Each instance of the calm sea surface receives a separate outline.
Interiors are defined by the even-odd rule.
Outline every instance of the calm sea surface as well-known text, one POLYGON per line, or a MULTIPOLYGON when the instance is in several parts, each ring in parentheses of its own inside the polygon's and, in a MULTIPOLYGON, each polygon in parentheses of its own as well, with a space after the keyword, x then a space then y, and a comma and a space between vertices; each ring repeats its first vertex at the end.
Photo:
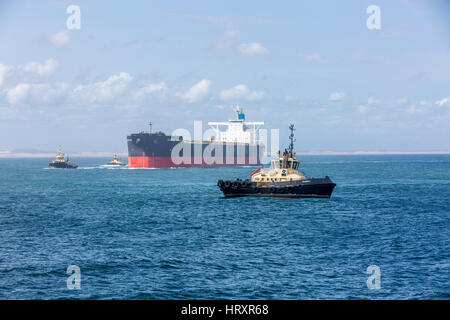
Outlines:
POLYGON ((239 299, 450 299, 450 155, 384 155, 380 156, 303 156, 302 170, 309 176, 318 177, 328 175, 338 184, 331 199, 290 199, 248 198, 224 199, 216 184, 218 179, 246 178, 255 168, 179 169, 138 170, 98 168, 111 159, 93 158, 72 158, 81 167, 76 170, 47 169, 48 159, 0 159, 0 299, 7 299, 239 299), (81 290, 69 290, 66 285, 68 265, 78 265, 81 270, 81 290), (366 268, 374 264, 381 269, 381 289, 368 290, 366 268))

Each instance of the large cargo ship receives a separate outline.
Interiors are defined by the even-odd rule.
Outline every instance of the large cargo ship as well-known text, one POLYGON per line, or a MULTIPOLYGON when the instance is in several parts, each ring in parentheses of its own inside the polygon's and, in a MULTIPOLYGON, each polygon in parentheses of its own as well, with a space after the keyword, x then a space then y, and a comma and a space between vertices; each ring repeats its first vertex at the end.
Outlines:
POLYGON ((264 150, 264 146, 259 139, 259 131, 264 122, 246 122, 242 108, 236 108, 236 119, 225 122, 208 122, 214 133, 210 140, 184 140, 182 136, 167 135, 160 131, 152 133, 150 123, 150 132, 141 132, 127 136, 128 150, 128 168, 161 168, 196 167, 241 166, 260 165, 264 150))

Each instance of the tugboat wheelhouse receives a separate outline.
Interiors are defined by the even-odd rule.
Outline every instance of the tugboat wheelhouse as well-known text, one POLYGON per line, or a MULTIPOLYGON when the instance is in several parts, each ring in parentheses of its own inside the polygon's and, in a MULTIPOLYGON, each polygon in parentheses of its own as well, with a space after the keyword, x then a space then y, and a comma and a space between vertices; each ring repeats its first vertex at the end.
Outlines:
POLYGON ((296 153, 293 151, 294 147, 294 125, 290 125, 291 132, 290 137, 291 142, 289 148, 282 153, 278 152, 276 158, 271 161, 271 168, 267 170, 261 166, 251 174, 251 179, 244 180, 238 179, 233 181, 227 180, 219 180, 217 184, 226 197, 258 196, 263 197, 291 197, 329 198, 331 195, 336 184, 332 182, 328 175, 324 178, 309 178, 303 173, 299 171, 300 161, 296 159, 296 153))

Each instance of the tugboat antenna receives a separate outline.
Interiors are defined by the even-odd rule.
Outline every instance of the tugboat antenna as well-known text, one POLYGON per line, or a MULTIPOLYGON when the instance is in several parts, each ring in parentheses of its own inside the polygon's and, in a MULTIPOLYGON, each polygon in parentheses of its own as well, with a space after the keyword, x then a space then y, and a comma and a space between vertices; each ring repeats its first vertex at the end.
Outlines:
POLYGON ((294 137, 294 133, 295 129, 294 128, 294 124, 291 124, 289 127, 289 128, 291 132, 289 138, 291 142, 290 141, 289 152, 292 153, 293 153, 294 148, 294 144, 295 140, 294 137))

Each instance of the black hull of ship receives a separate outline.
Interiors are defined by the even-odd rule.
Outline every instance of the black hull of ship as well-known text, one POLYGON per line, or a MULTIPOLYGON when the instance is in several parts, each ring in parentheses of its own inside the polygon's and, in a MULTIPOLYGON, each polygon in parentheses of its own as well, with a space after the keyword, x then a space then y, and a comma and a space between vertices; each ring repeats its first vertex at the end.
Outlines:
POLYGON ((324 178, 313 178, 303 181, 270 183, 270 184, 263 186, 257 186, 257 182, 252 182, 248 180, 219 180, 218 185, 225 197, 229 198, 232 197, 268 197, 291 198, 330 198, 336 184, 332 182, 328 176, 324 178))
POLYGON ((61 163, 51 163, 50 162, 49 167, 61 169, 75 169, 79 166, 73 164, 61 163))

